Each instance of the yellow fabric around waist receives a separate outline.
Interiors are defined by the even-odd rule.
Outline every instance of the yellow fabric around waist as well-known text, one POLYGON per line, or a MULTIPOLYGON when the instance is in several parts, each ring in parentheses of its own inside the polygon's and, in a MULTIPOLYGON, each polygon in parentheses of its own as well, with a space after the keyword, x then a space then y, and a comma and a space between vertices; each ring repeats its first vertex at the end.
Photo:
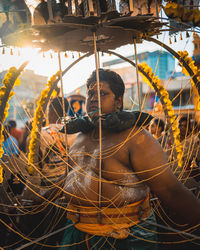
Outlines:
POLYGON ((75 226, 78 230, 94 235, 111 237, 119 239, 123 239, 128 237, 129 233, 129 228, 139 223, 141 219, 145 220, 150 214, 149 195, 145 199, 123 207, 109 208, 111 207, 102 207, 100 215, 101 215, 101 224, 98 223, 98 213, 99 209, 96 207, 84 207, 69 203, 67 209, 68 210, 67 214, 67 218, 73 221, 73 223, 76 223, 75 226))

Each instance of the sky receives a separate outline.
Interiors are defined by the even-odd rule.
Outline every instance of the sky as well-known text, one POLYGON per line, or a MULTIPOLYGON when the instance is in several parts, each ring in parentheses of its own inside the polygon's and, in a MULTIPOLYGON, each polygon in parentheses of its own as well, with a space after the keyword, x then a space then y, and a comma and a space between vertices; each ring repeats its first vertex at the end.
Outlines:
MULTIPOLYGON (((52 51, 47 52, 43 55, 42 53, 38 54, 39 49, 23 48, 25 49, 13 48, 14 55, 10 56, 10 48, 6 48, 6 53, 2 55, 2 47, 0 50, 0 72, 4 70, 8 70, 12 66, 19 67, 25 60, 30 60, 30 62, 26 68, 33 70, 36 74, 43 75, 50 77, 59 70, 58 55, 52 51), (50 57, 50 52, 53 56, 53 58, 50 57), (20 52, 20 56, 18 55, 20 52)), ((95 68, 95 63, 94 54, 88 58, 84 59, 71 69, 63 78, 64 89, 64 93, 69 93, 78 87, 84 84, 91 73, 95 68)), ((193 53, 193 42, 192 44, 193 36, 191 31, 190 37, 186 39, 186 33, 184 32, 182 33, 183 39, 181 42, 179 33, 176 37, 177 42, 174 42, 174 36, 172 39, 172 45, 169 44, 169 38, 168 31, 161 33, 157 39, 163 42, 172 48, 176 51, 183 50, 187 50, 191 57, 193 53)), ((142 44, 137 44, 137 53, 139 53, 147 51, 151 52, 157 50, 162 50, 161 47, 151 42, 144 41, 142 44)), ((64 53, 61 53, 61 69, 63 70, 71 64, 75 60, 79 57, 77 52, 72 53, 68 51, 67 56, 69 57, 65 57, 64 53)), ((135 54, 134 45, 129 45, 123 46, 115 50, 118 53, 124 56, 127 56, 135 54)), ((100 53, 100 64, 102 65, 103 62, 115 59, 115 56, 109 56, 105 54, 102 58, 100 53)), ((180 70, 177 66, 176 70, 179 71, 180 70)))
MULTIPOLYGON (((51 52, 47 52, 43 55, 42 53, 38 54, 38 50, 29 48, 23 49, 14 48, 13 51, 14 55, 10 56, 10 48, 6 48, 6 52, 4 55, 0 50, 0 71, 7 70, 12 66, 19 67, 25 60, 30 60, 30 62, 26 68, 33 70, 37 74, 44 75, 50 77, 59 70, 58 56, 57 53, 51 52), (50 53, 53 55, 53 58, 50 57, 50 53), (17 54, 20 53, 20 56, 17 54)), ((84 59, 76 65, 63 77, 64 91, 66 94, 72 91, 78 87, 84 84, 91 73, 95 68, 95 61, 94 54, 88 58, 84 59)), ((185 33, 183 33, 183 41, 180 40, 180 34, 176 36, 177 42, 175 43, 172 37, 172 45, 169 45, 169 37, 167 33, 159 36, 158 39, 168 45, 172 47, 175 51, 182 50, 187 50, 191 57, 193 53, 193 42, 192 44, 193 37, 191 32, 190 38, 186 38, 185 33)), ((67 52, 67 59, 63 52, 61 55, 61 69, 63 70, 71 64, 79 56, 77 52, 67 52)), ((141 44, 137 44, 137 53, 148 51, 152 52, 153 51, 162 49, 161 47, 151 42, 146 42, 146 41, 141 44)), ((135 53, 134 49, 134 45, 129 45, 123 46, 115 50, 118 53, 124 56, 132 55, 135 53)), ((104 61, 112 60, 116 58, 115 56, 109 56, 105 54, 102 58, 101 53, 100 54, 100 61, 101 65, 104 61)), ((179 70, 177 67, 177 71, 179 70)))

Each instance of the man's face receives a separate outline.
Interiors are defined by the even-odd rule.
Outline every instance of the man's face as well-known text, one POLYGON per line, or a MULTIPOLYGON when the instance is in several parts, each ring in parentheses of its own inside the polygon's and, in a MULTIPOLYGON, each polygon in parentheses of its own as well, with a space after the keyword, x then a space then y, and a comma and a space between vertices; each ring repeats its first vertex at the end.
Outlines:
POLYGON ((185 137, 185 135, 186 137, 189 132, 189 127, 187 123, 187 121, 183 121, 179 123, 179 127, 181 136, 185 137))
MULTIPOLYGON (((106 82, 100 82, 100 92, 101 108, 101 112, 102 114, 106 114, 119 111, 122 105, 122 97, 120 97, 116 99, 114 94, 110 88, 109 84, 106 82)), ((98 99, 97 84, 95 83, 96 84, 91 84, 88 90, 87 97, 86 107, 87 109, 87 113, 92 117, 98 116, 99 112, 98 103, 98 99)))

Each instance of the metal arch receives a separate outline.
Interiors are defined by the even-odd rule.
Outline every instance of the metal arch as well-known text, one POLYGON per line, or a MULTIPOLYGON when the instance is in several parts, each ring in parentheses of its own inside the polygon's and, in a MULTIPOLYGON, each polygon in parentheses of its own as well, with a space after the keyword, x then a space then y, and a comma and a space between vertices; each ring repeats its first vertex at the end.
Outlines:
MULTIPOLYGON (((168 112, 164 101, 162 96, 159 91, 157 87, 152 81, 152 80, 140 66, 138 66, 138 70, 150 81, 153 87, 157 93, 159 98, 160 98, 160 100, 162 104, 165 115, 167 119, 167 121, 169 128, 170 134, 170 138, 172 142, 173 143, 174 143, 173 132, 172 128, 171 124, 172 125, 170 120, 168 116, 168 112)), ((136 67, 136 64, 129 59, 115 52, 111 51, 104 51, 102 52, 112 54, 126 61, 135 67, 136 67)), ((175 157, 177 158, 176 151, 175 153, 175 157)))
MULTIPOLYGON (((41 116, 39 122, 38 128, 39 132, 41 131, 43 116, 44 118, 44 114, 46 110, 48 103, 48 102, 53 91, 56 87, 60 79, 60 75, 57 80, 55 82, 51 87, 51 89, 50 89, 44 104, 42 109, 43 111, 41 116)), ((89 52, 79 58, 67 67, 62 73, 62 75, 66 74, 73 66, 86 57, 91 55, 93 53, 89 52)), ((37 165, 37 163, 39 152, 39 147, 40 133, 37 134, 37 135, 38 139, 37 137, 36 148, 35 146, 36 150, 36 151, 34 155, 34 161, 37 165)))
MULTIPOLYGON (((93 53, 89 52, 79 58, 68 66, 64 71, 63 69, 62 76, 66 74, 71 68, 79 62, 86 57, 90 56, 93 53)), ((49 99, 53 91, 56 87, 57 85, 60 80, 60 75, 57 80, 56 80, 54 84, 51 88, 48 95, 45 103, 43 107, 44 107, 43 110, 45 112, 49 99)))
POLYGON ((200 85, 196 75, 195 75, 193 71, 185 60, 175 51, 167 45, 162 42, 159 41, 159 40, 152 38, 148 38, 145 40, 153 42, 167 50, 169 52, 176 58, 181 62, 188 72, 193 79, 194 82, 200 96, 200 85))
MULTIPOLYGON (((166 114, 167 110, 165 108, 165 104, 161 95, 160 96, 160 92, 158 90, 157 86, 154 84, 153 84, 152 80, 140 66, 139 65, 138 69, 152 84, 152 85, 157 93, 159 97, 164 108, 165 114, 167 118, 167 112, 166 114)), ((104 51, 102 52, 112 54, 116 56, 117 56, 122 59, 126 61, 135 67, 136 67, 136 64, 134 62, 127 58, 115 52, 111 51, 104 51)))

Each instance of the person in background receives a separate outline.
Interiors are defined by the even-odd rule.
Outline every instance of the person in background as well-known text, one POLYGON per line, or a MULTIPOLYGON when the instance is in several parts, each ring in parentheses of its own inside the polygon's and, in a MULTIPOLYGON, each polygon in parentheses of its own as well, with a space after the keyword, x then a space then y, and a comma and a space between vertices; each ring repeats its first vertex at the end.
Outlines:
POLYGON ((32 121, 28 121, 25 123, 25 127, 22 129, 22 133, 19 140, 19 148, 22 152, 26 153, 27 145, 26 147, 26 142, 27 138, 31 132, 32 126, 32 121))
POLYGON ((19 145, 20 138, 22 134, 22 130, 18 128, 17 129, 17 124, 15 120, 13 119, 11 119, 7 122, 8 124, 11 128, 10 133, 13 137, 17 139, 19 145))
POLYGON ((179 120, 180 138, 181 143, 183 151, 183 167, 187 170, 188 174, 188 176, 193 176, 196 181, 200 181, 200 172, 199 168, 200 162, 200 140, 198 134, 195 133, 192 129, 192 125, 190 117, 186 116, 182 116, 179 120))
MULTIPOLYGON (((46 186, 51 183, 57 180, 60 175, 64 174, 66 170, 66 166, 67 156, 66 152, 73 142, 75 138, 75 135, 67 135, 58 131, 63 127, 61 124, 61 118, 64 117, 64 111, 65 109, 65 114, 67 114, 69 106, 68 102, 66 98, 64 98, 64 109, 63 111, 63 101, 61 97, 54 97, 50 102, 48 106, 48 126, 42 128, 40 136, 40 144, 39 148, 40 162, 40 166, 42 173, 47 178, 41 178, 41 185, 46 186)), ((27 143, 26 146, 28 147, 29 143, 31 138, 30 139, 30 135, 27 139, 27 143)))
POLYGON ((179 122, 180 136, 180 140, 182 141, 188 137, 190 135, 191 131, 191 121, 189 117, 187 116, 182 116, 181 118, 180 116, 179 122))
POLYGON ((167 151, 169 146, 168 143, 168 137, 164 130, 165 130, 165 124, 163 120, 159 118, 156 118, 154 119, 150 122, 149 131, 157 140, 161 145, 165 152, 166 151, 167 151))
POLYGON ((80 89, 79 87, 76 91, 76 94, 72 95, 71 95, 67 98, 69 103, 69 116, 73 117, 77 116, 84 115, 85 111, 85 98, 86 100, 85 96, 81 95, 80 93, 80 89))
MULTIPOLYGON (((13 155, 18 156, 19 154, 18 142, 17 141, 10 133, 11 128, 10 125, 5 125, 4 128, 3 132, 4 140, 2 144, 3 150, 4 150, 3 161, 7 162, 8 161, 7 157, 9 157, 10 162, 13 157, 13 155)), ((7 180, 8 182, 8 187, 7 192, 10 192, 15 195, 20 194, 21 194, 24 188, 24 184, 19 180, 21 179, 24 181, 20 174, 18 174, 14 175, 13 172, 10 177, 11 178, 7 180)))
POLYGON ((152 135, 157 139, 159 140, 159 139, 162 135, 162 133, 164 130, 165 125, 162 119, 158 118, 156 118, 152 120, 150 124, 149 130, 152 135))
POLYGON ((5 125, 4 128, 3 132, 4 140, 2 144, 3 149, 4 151, 4 153, 3 158, 6 155, 11 158, 13 154, 17 155, 19 154, 18 141, 10 134, 11 132, 11 127, 8 123, 8 125, 5 125))

